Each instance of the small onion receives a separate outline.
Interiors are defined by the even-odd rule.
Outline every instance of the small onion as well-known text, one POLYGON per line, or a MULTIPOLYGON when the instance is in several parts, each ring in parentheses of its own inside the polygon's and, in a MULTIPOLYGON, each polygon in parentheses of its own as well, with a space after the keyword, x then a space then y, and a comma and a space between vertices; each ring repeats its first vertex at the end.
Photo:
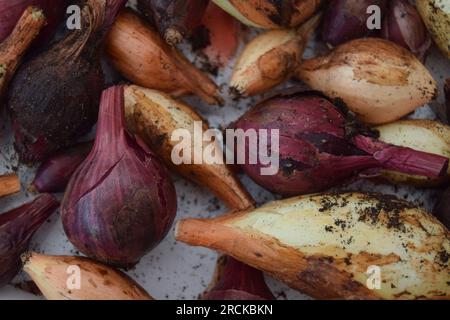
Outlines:
POLYGON ((376 34, 379 30, 370 30, 367 26, 367 21, 370 15, 367 12, 368 7, 372 5, 376 5, 380 8, 382 16, 386 6, 386 0, 332 0, 328 2, 328 7, 325 14, 322 30, 322 37, 325 42, 332 46, 335 46, 354 39, 376 34))
POLYGON ((418 57, 422 61, 424 60, 427 51, 431 45, 431 39, 423 22, 421 17, 415 7, 410 4, 408 0, 391 0, 389 3, 387 12, 384 21, 382 31, 382 37, 386 39, 394 42, 408 49, 418 57))

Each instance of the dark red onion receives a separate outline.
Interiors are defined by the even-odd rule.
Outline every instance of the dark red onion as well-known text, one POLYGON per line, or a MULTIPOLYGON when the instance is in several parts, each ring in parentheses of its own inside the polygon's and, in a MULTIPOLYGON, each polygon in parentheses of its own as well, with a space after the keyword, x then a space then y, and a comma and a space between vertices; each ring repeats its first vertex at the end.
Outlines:
POLYGON ((165 39, 168 44, 175 45, 180 42, 191 32, 200 25, 208 4, 208 0, 138 0, 138 8, 149 20, 155 24, 163 39, 165 39))
POLYGON ((46 220, 59 206, 59 202, 50 195, 42 195, 29 203, 0 215, 0 288, 12 280, 21 268, 21 262, 20 257, 27 249, 32 237, 37 230, 46 220))
POLYGON ((367 8, 371 5, 378 5, 381 10, 381 14, 383 15, 386 8, 386 0, 330 0, 323 19, 322 36, 323 40, 330 45, 335 46, 351 40, 368 36, 375 36, 380 30, 371 30, 367 28, 367 20, 370 16, 367 12, 367 8))
POLYGON ((139 138, 131 136, 125 129, 124 108, 124 94, 122 85, 104 91, 100 107, 99 119, 95 144, 90 154, 71 178, 63 200, 61 213, 64 229, 70 241, 84 254, 95 259, 118 266, 128 267, 137 263, 141 257, 154 247, 165 237, 173 222, 176 212, 176 196, 174 187, 166 170, 160 161, 144 144, 139 138))
POLYGON ((29 6, 36 6, 43 10, 47 20, 47 24, 43 29, 39 36, 34 42, 42 44, 48 41, 55 31, 59 23, 63 20, 67 4, 67 0, 0 0, 0 42, 2 42, 5 38, 9 36, 24 10, 29 6))
POLYGON ((275 300, 275 298, 265 282, 263 272, 238 261, 231 257, 227 256, 222 256, 218 261, 215 274, 214 276, 212 288, 206 292, 202 299, 206 300, 275 300))
POLYGON ((109 29, 121 7, 125 4, 126 0, 87 0, 83 8, 82 29, 70 32, 67 36, 21 66, 11 84, 7 101, 12 120, 15 137, 15 146, 23 163, 35 163, 43 160, 56 151, 74 143, 81 136, 90 131, 97 118, 99 100, 104 84, 102 70, 100 62, 101 44, 104 36, 109 29))
POLYGON ((64 191, 72 175, 87 156, 92 148, 92 143, 83 143, 59 152, 42 163, 38 169, 35 177, 32 183, 31 188, 32 191, 37 191, 41 193, 55 193, 64 191))
POLYGON ((407 0, 391 0, 389 2, 387 11, 384 19, 382 31, 382 37, 408 49, 421 60, 424 61, 427 50, 431 47, 431 38, 429 35, 420 15, 414 6, 407 0))
POLYGON ((448 159, 444 157, 386 144, 375 139, 376 135, 367 130, 350 115, 339 109, 329 100, 313 92, 298 92, 291 94, 278 96, 263 102, 254 107, 231 127, 245 130, 252 129, 279 129, 279 147, 280 169, 276 175, 261 175, 261 163, 249 164, 249 148, 246 142, 246 164, 242 166, 245 172, 260 185, 273 192, 285 195, 293 195, 318 192, 340 184, 346 179, 353 177, 359 173, 368 174, 377 174, 380 168, 411 174, 415 174, 432 177, 443 175, 446 171, 448 164, 448 159))

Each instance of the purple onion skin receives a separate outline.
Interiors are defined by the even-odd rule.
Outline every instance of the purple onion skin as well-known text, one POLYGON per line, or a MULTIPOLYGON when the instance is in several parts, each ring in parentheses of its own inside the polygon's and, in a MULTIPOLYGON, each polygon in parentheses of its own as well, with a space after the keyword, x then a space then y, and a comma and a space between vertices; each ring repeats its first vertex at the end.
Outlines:
POLYGON ((219 267, 220 271, 218 276, 218 280, 214 287, 203 296, 203 300, 275 300, 275 298, 265 282, 263 273, 261 271, 247 265, 234 259, 234 258, 228 256, 223 258, 226 260, 218 263, 223 263, 223 267, 219 267))
POLYGON ((63 20, 67 5, 67 0, 0 0, 0 42, 6 39, 11 33, 14 27, 25 9, 31 5, 39 7, 43 10, 47 20, 47 23, 34 42, 35 45, 43 45, 51 38, 60 22, 63 20))
POLYGON ((230 127, 244 130, 253 129, 257 131, 261 129, 279 129, 280 138, 279 143, 279 172, 275 175, 261 175, 261 163, 249 164, 248 140, 246 144, 246 164, 241 165, 246 174, 250 176, 256 183, 273 192, 287 196, 320 192, 332 187, 337 186, 346 180, 361 174, 376 174, 380 168, 396 170, 400 172, 422 174, 426 176, 439 176, 444 174, 448 164, 448 158, 385 144, 360 134, 357 127, 347 121, 343 114, 327 99, 312 92, 305 92, 286 95, 281 95, 265 101, 254 107, 230 127))
POLYGON ((159 243, 165 236, 173 223, 176 213, 177 202, 175 190, 168 173, 158 158, 137 138, 132 137, 125 129, 123 87, 117 86, 104 91, 101 102, 96 140, 91 152, 72 177, 67 188, 62 204, 61 214, 64 229, 70 241, 84 254, 97 260, 120 267, 132 267, 144 255, 159 243))
POLYGON ((39 196, 34 201, 0 215, 0 288, 12 280, 21 268, 21 262, 20 257, 27 249, 32 237, 37 230, 46 220, 59 206, 59 202, 49 194, 39 196))
POLYGON ((90 14, 83 14, 82 29, 70 32, 68 35, 22 65, 17 72, 11 83, 7 98, 7 105, 9 109, 12 121, 15 139, 15 148, 18 153, 21 162, 31 164, 43 161, 59 150, 74 144, 80 137, 89 132, 97 120, 99 99, 104 88, 104 80, 100 62, 101 46, 104 36, 114 20, 121 7, 125 4, 126 0, 108 0, 104 9, 97 0, 87 0, 84 8, 90 8, 90 14))
POLYGON ((322 30, 322 39, 331 46, 335 46, 351 40, 368 36, 376 36, 379 32, 379 30, 369 30, 367 27, 367 20, 370 15, 366 13, 369 5, 377 5, 380 7, 382 15, 384 14, 386 7, 386 0, 330 0, 324 16, 322 30))
POLYGON ((64 191, 72 175, 78 167, 85 159, 89 153, 92 147, 92 143, 83 143, 59 152, 42 163, 38 169, 35 177, 32 183, 32 188, 41 193, 56 193, 64 191))
POLYGON ((387 11, 384 19, 382 31, 382 37, 404 47, 409 50, 414 54, 422 61, 424 61, 427 52, 431 45, 431 38, 429 35, 420 15, 414 6, 406 0, 391 0, 389 2, 387 11))

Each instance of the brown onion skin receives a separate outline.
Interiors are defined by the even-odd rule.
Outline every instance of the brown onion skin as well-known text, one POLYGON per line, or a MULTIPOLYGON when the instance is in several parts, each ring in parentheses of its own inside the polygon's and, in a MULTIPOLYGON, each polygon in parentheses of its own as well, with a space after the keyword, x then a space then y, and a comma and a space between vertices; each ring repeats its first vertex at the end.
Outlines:
POLYGON ((10 112, 15 138, 15 148, 18 153, 21 162, 33 164, 44 160, 56 151, 73 144, 80 137, 90 131, 97 119, 99 98, 104 87, 104 80, 100 62, 101 46, 104 35, 114 20, 116 14, 126 1, 122 0, 108 0, 104 18, 99 4, 94 0, 88 0, 85 6, 91 9, 90 14, 83 15, 83 22, 90 30, 77 30, 73 31, 41 53, 22 64, 11 83, 7 98, 7 105, 10 112), (92 14, 97 16, 97 20, 91 18, 92 14))
POLYGON ((216 282, 211 289, 206 292, 201 299, 205 300, 275 300, 275 298, 265 282, 263 272, 247 265, 229 256, 223 256, 219 258, 215 277, 216 282))
POLYGON ((100 110, 96 141, 90 154, 71 178, 62 203, 61 214, 64 229, 70 241, 84 254, 97 260, 120 267, 131 267, 162 240, 169 230, 175 218, 177 203, 175 190, 168 173, 158 158, 137 138, 131 136, 125 129, 123 87, 117 86, 104 91, 100 110), (111 118, 111 114, 117 115, 111 118))
POLYGON ((324 16, 322 30, 322 39, 331 46, 335 46, 351 40, 367 36, 375 36, 380 30, 369 30, 366 23, 369 16, 366 12, 368 6, 373 5, 378 5, 380 8, 383 16, 386 8, 386 0, 330 0, 324 16))
POLYGON ((0 0, 0 5, 3 9, 0 10, 0 42, 2 42, 12 31, 15 25, 25 9, 29 6, 35 6, 42 9, 47 19, 47 23, 34 43, 37 45, 45 44, 51 37, 55 31, 58 25, 63 20, 68 0, 0 0))
POLYGON ((261 163, 249 164, 248 141, 245 146, 246 158, 245 164, 241 165, 246 174, 261 186, 273 192, 287 196, 319 192, 341 184, 346 180, 364 173, 363 175, 376 175, 378 170, 382 168, 408 173, 404 169, 412 169, 414 174, 429 175, 416 169, 427 170, 434 167, 432 176, 441 176, 447 171, 448 159, 444 157, 420 152, 411 149, 388 145, 376 140, 377 132, 367 129, 353 117, 349 118, 344 109, 339 109, 328 99, 316 92, 296 92, 285 94, 281 94, 256 105, 230 127, 244 130, 279 129, 279 171, 274 175, 262 175, 260 169, 264 167, 261 163))
POLYGON ((421 61, 425 60, 426 53, 431 45, 431 38, 428 33, 425 25, 420 15, 414 6, 407 0, 389 0, 388 7, 384 20, 381 34, 383 38, 391 41, 409 50, 417 56, 421 61))
POLYGON ((46 220, 59 206, 59 202, 49 194, 39 196, 33 201, 5 213, 0 214, 0 288, 8 283, 17 274, 21 267, 21 262, 20 257, 27 249, 32 237, 37 230, 46 220))
POLYGON ((59 152, 49 158, 40 165, 37 171, 34 179, 32 183, 31 188, 41 193, 55 193, 64 191, 72 175, 88 155, 92 147, 92 143, 83 143, 59 152))

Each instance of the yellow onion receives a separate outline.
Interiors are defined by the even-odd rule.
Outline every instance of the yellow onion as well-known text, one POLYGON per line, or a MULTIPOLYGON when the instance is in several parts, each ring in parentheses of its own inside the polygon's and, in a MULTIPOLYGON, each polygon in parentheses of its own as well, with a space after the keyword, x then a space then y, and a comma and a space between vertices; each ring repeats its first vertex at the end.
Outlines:
POLYGON ((207 76, 190 63, 177 49, 169 47, 160 35, 134 13, 130 10, 126 10, 119 15, 106 40, 106 52, 114 67, 126 78, 136 84, 149 88, 160 90, 177 97, 191 93, 197 95, 209 104, 222 103, 217 85, 207 76))
POLYGON ((386 40, 373 38, 354 40, 339 46, 326 55, 304 61, 298 70, 297 76, 315 90, 323 91, 329 97, 342 99, 351 111, 355 113, 364 121, 371 124, 381 124, 397 120, 434 99, 438 92, 436 83, 430 73, 416 57, 406 49, 386 40))
POLYGON ((151 300, 152 298, 140 285, 123 273, 110 267, 89 259, 81 257, 63 256, 53 256, 35 253, 27 253, 22 256, 24 271, 31 277, 43 294, 49 300, 151 300))
POLYGON ((255 27, 269 29, 288 27, 294 27, 305 21, 314 14, 321 4, 321 0, 279 0, 275 1, 265 0, 214 0, 212 1, 244 24, 255 27))
POLYGON ((261 34, 254 38, 245 48, 241 54, 235 66, 230 82, 231 92, 237 96, 250 96, 264 92, 274 87, 287 80, 294 74, 296 69, 300 65, 305 48, 309 38, 319 23, 320 16, 316 15, 307 22, 296 29, 281 29, 271 30, 261 34))
POLYGON ((298 290, 320 299, 450 299, 449 272, 450 231, 429 213, 413 204, 389 195, 353 193, 332 193, 311 195, 272 202, 257 209, 244 211, 212 219, 186 219, 179 222, 176 231, 176 238, 187 244, 215 249, 253 267, 268 273, 298 290), (377 284, 375 269, 381 277, 377 284))
POLYGON ((6 196, 9 195, 16 193, 20 191, 20 182, 19 177, 15 174, 8 174, 4 175, 0 175, 0 197, 6 196))
MULTIPOLYGON (((379 139, 384 142, 404 147, 408 147, 415 150, 439 155, 450 158, 450 127, 437 121, 427 120, 401 120, 395 122, 376 127, 380 134, 379 139)), ((434 178, 389 171, 382 171, 382 177, 393 183, 406 183, 424 187, 434 187, 445 183, 449 181, 450 168, 444 177, 434 178)))
MULTIPOLYGON (((208 128, 206 122, 188 105, 175 100, 168 95, 157 91, 136 86, 126 86, 125 91, 125 115, 128 127, 133 133, 137 133, 165 163, 182 176, 209 189, 232 210, 241 210, 254 206, 254 201, 231 169, 225 164, 209 164, 205 162, 198 164, 185 164, 175 165, 172 160, 172 151, 179 141, 172 140, 171 135, 176 129, 187 129, 194 140, 194 121, 202 121, 202 135, 208 128)), ((194 155, 198 151, 193 140, 191 146, 192 154, 192 160, 203 154, 194 155)), ((204 146, 199 151, 203 153, 208 143, 204 142, 204 146)))

